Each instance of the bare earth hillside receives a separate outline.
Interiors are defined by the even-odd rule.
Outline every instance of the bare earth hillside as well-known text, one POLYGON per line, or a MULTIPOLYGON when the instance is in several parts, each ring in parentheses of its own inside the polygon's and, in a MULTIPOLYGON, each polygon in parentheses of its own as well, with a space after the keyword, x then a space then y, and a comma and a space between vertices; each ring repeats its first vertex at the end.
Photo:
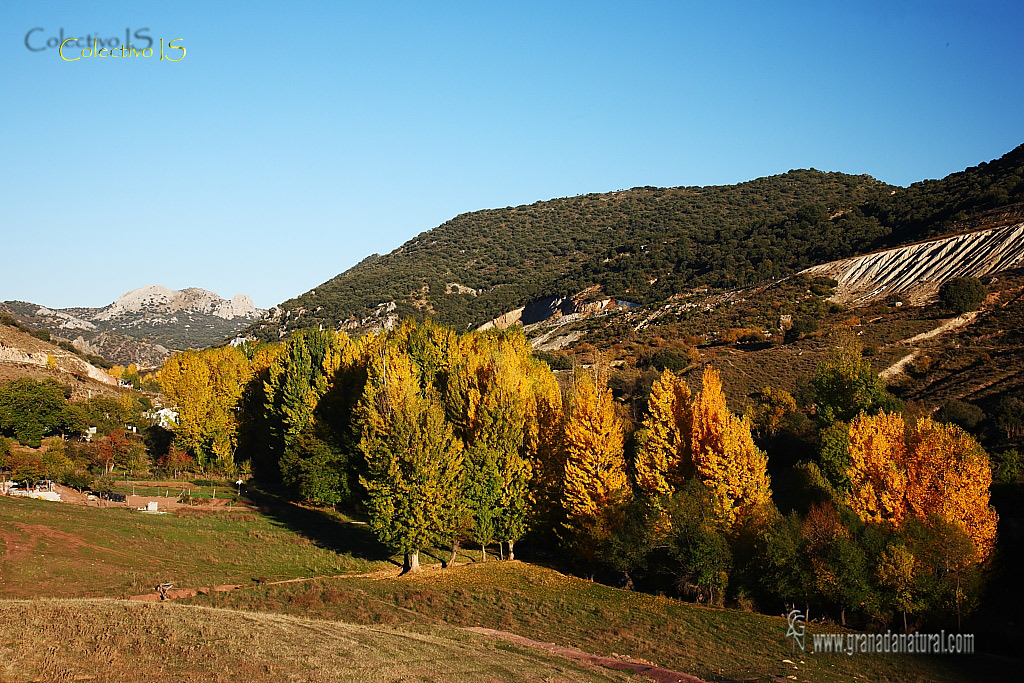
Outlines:
POLYGON ((65 385, 70 386, 73 398, 85 398, 98 394, 116 395, 118 391, 118 381, 101 369, 89 363, 75 354, 8 325, 0 325, 0 384, 20 377, 30 377, 38 380, 52 378, 65 385))
POLYGON ((941 284, 955 277, 970 276, 976 277, 1024 266, 1024 222, 1007 227, 979 231, 896 248, 818 265, 804 270, 801 274, 830 277, 838 281, 839 285, 832 299, 840 303, 856 305, 899 295, 914 305, 922 304, 935 296, 941 284))

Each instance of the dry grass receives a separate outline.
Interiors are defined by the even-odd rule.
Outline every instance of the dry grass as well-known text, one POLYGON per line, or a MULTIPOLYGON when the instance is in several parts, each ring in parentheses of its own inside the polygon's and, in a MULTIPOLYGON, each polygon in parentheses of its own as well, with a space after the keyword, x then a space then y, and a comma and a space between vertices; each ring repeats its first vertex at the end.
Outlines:
POLYGON ((949 657, 810 655, 795 658, 785 637, 786 619, 748 612, 705 608, 669 598, 615 589, 526 563, 487 562, 400 578, 352 577, 265 587, 193 598, 189 602, 265 612, 278 612, 364 624, 386 624, 405 629, 427 625, 478 626, 509 631, 543 642, 551 642, 601 655, 624 655, 713 681, 777 681, 796 674, 799 680, 829 683, 858 680, 901 682, 1004 680, 1007 674, 998 664, 980 657, 949 657), (798 660, 796 665, 786 664, 784 659, 798 660))
POLYGON ((4 682, 85 680, 150 683, 189 681, 243 681, 250 683, 286 681, 320 683, 331 681, 630 681, 624 674, 589 667, 545 653, 441 626, 407 630, 349 625, 274 614, 256 614, 170 604, 148 604, 98 600, 38 600, 34 601, 0 601, 0 621, 4 635, 0 643, 0 677, 4 682))

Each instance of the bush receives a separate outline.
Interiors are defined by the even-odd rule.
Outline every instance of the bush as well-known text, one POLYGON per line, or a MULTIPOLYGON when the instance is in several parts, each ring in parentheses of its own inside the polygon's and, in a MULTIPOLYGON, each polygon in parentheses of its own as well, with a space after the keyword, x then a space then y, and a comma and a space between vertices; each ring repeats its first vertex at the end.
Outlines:
POLYGON ((965 402, 957 400, 949 400, 942 406, 936 414, 936 420, 942 422, 954 424, 966 430, 971 430, 977 426, 985 417, 984 413, 978 406, 965 402))
POLYGON ((1024 479, 1024 460, 1019 452, 1015 449, 1010 449, 993 458, 994 479, 1000 483, 1011 484, 1021 483, 1024 479))
POLYGON ((81 492, 87 490, 93 490, 95 479, 90 473, 73 473, 65 475, 62 483, 81 492))
POLYGON ((943 306, 959 315, 971 311, 977 310, 986 297, 987 291, 979 279, 972 277, 958 277, 950 280, 943 284, 939 291, 940 300, 943 306))
POLYGON ((690 365, 690 354, 683 351, 670 348, 664 348, 655 351, 641 361, 641 365, 646 368, 651 368, 660 371, 667 369, 674 372, 678 372, 683 370, 690 365))

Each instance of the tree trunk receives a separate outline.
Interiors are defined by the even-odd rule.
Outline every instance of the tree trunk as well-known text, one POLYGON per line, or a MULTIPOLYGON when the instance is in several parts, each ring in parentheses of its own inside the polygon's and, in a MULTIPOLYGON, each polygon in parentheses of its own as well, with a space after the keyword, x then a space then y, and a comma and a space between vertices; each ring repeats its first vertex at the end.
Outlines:
POLYGON ((907 614, 906 610, 903 610, 903 611, 904 633, 908 633, 907 618, 907 614))
POLYGON ((405 556, 403 570, 402 574, 413 573, 420 571, 419 556, 419 550, 405 553, 405 556))
POLYGON ((514 552, 514 545, 515 541, 509 539, 508 544, 508 555, 507 560, 511 561, 515 559, 514 552))
POLYGON ((450 558, 446 562, 442 560, 442 568, 448 568, 454 566, 457 554, 458 546, 458 537, 453 538, 450 558))
POLYGON ((481 543, 482 558, 481 562, 486 562, 487 556, 486 545, 483 543, 481 543))
POLYGON ((845 607, 844 607, 842 608, 841 609, 841 626, 845 627, 846 626, 845 619, 845 607))
POLYGON ((499 557, 500 561, 505 559, 504 552, 504 543, 503 541, 499 541, 499 557))

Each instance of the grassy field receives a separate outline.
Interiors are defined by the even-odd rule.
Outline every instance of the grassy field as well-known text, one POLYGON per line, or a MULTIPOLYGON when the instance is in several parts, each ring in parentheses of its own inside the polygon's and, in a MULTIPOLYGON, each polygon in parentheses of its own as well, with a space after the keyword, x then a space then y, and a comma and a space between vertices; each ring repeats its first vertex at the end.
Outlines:
POLYGON ((166 515, 148 515, 121 508, 99 508, 2 497, 0 501, 0 544, 4 559, 0 571, 0 597, 118 597, 149 592, 156 583, 169 582, 186 587, 252 583, 256 580, 274 580, 305 576, 371 571, 390 564, 387 552, 374 541, 366 528, 338 514, 284 505, 272 509, 271 514, 198 510, 166 515))
MULTIPOLYGON (((522 650, 496 640, 485 647, 499 654, 481 654, 467 644, 478 640, 451 627, 488 627, 601 655, 624 655, 713 681, 970 681, 1015 679, 983 657, 794 656, 785 635, 785 619, 741 611, 710 609, 668 598, 619 590, 522 562, 468 562, 449 570, 429 569, 416 576, 400 577, 396 560, 372 540, 365 525, 338 515, 282 504, 261 506, 262 512, 197 512, 152 516, 117 508, 104 509, 0 497, 0 536, 3 554, 0 581, 0 662, 10 661, 23 675, 9 668, 0 680, 75 680, 108 665, 117 674, 108 680, 182 680, 199 671, 216 673, 211 680, 252 680, 608 680, 565 663, 545 673, 555 655, 538 651, 529 656, 533 668, 521 668, 522 650), (241 583, 245 588, 187 599, 175 606, 51 600, 14 601, 10 598, 120 597, 147 593, 161 580, 189 588, 241 583), (353 668, 363 646, 390 653, 353 668), (71 631, 56 637, 44 625, 51 622, 71 631), (268 581, 313 576, 314 580, 272 585, 268 581), (405 647, 376 643, 383 633, 405 647)), ((436 560, 428 553, 422 560, 428 565, 436 560)), ((479 558, 464 552, 461 561, 479 558)))
MULTIPOLYGON (((213 498, 235 502, 240 499, 236 488, 229 484, 213 486, 208 485, 198 486, 190 482, 159 482, 159 484, 136 481, 114 481, 111 486, 113 491, 127 495, 162 497, 166 496, 175 497, 190 497, 197 500, 213 498)), ((245 498, 244 493, 240 498, 245 498)))
MULTIPOLYGON (((712 681, 793 680, 831 683, 841 681, 970 681, 1014 679, 999 664, 979 657, 946 657, 807 655, 794 656, 785 635, 786 619, 747 612, 706 608, 668 598, 619 590, 525 563, 491 562, 465 565, 403 578, 362 577, 321 579, 312 582, 269 586, 193 598, 187 602, 262 612, 280 612, 329 620, 407 628, 428 625, 483 626, 604 655, 625 655, 712 681)), ((830 630, 815 624, 808 629, 830 630)))
POLYGON ((383 627, 366 627, 273 614, 254 614, 159 603, 148 604, 95 600, 38 600, 29 602, 0 600, 0 621, 5 627, 0 642, 0 680, 8 682, 89 680, 114 683, 177 683, 181 681, 243 681, 247 683, 308 682, 460 681, 487 683, 495 681, 603 682, 637 680, 622 673, 576 663, 545 652, 444 627, 432 626, 399 630, 383 627))

